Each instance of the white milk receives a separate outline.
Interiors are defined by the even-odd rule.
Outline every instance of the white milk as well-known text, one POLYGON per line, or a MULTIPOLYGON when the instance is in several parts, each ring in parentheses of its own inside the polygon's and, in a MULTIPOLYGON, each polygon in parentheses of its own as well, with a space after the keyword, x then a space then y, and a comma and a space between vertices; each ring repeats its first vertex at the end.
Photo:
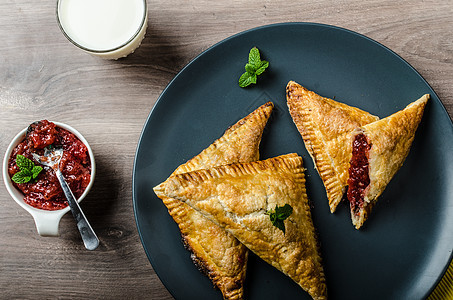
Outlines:
POLYGON ((146 0, 59 0, 57 6, 57 17, 61 28, 70 41, 86 51, 104 58, 115 59, 125 56, 134 51, 140 44, 145 34, 147 23, 147 15, 146 0))

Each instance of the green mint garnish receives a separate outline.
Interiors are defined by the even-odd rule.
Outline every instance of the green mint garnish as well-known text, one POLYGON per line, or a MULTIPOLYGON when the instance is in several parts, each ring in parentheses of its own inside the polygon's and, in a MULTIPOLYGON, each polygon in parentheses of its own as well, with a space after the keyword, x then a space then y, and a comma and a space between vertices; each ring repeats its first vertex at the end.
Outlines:
POLYGON ((19 154, 19 155, 16 156, 16 163, 17 165, 21 170, 26 169, 30 170, 31 171, 35 165, 34 165, 33 161, 32 161, 24 156, 19 154))
POLYGON ((285 229, 284 220, 285 220, 292 214, 293 210, 293 208, 288 204, 283 205, 285 206, 280 207, 276 204, 275 211, 268 211, 267 213, 270 217, 270 219, 273 225, 281 230, 285 233, 285 229))
POLYGON ((20 171, 14 174, 11 179, 16 183, 26 183, 33 179, 35 179, 42 170, 43 169, 41 166, 37 166, 29 159, 22 155, 18 154, 16 157, 16 163, 17 165, 20 169, 20 171))
POLYGON ((251 84, 256 84, 257 76, 261 75, 269 65, 269 62, 264 60, 262 61, 260 57, 260 51, 255 47, 250 50, 248 63, 245 66, 246 72, 241 75, 239 79, 239 87, 245 87, 251 84))
POLYGON ((42 170, 43 168, 40 166, 36 166, 36 165, 32 168, 31 173, 32 171, 32 178, 35 179, 42 170))

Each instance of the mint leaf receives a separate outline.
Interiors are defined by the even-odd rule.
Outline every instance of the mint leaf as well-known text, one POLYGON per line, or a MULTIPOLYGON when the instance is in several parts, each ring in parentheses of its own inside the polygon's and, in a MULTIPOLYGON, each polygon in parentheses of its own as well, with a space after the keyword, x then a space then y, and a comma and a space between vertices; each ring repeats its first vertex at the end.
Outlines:
POLYGON ((290 205, 286 204, 282 207, 280 207, 276 206, 275 211, 276 214, 278 219, 280 219, 284 220, 289 217, 292 213, 293 212, 293 208, 290 205))
POLYGON ((255 47, 254 47, 250 50, 249 57, 249 64, 256 66, 260 64, 261 61, 260 56, 259 50, 255 47))
POLYGON ((33 174, 31 170, 28 169, 24 169, 19 172, 21 173, 25 176, 32 176, 32 174, 33 174))
POLYGON ((239 86, 241 87, 245 87, 253 83, 257 83, 256 82, 257 77, 256 74, 248 73, 250 72, 245 72, 244 75, 243 73, 239 79, 239 86))
POLYGON ((288 204, 283 205, 285 206, 280 207, 276 204, 275 211, 270 211, 266 212, 270 217, 270 219, 273 225, 284 232, 285 235, 285 231, 284 220, 285 220, 292 214, 293 210, 293 208, 288 204))
POLYGON ((18 167, 22 170, 25 169, 32 170, 35 165, 34 164, 31 160, 22 155, 18 154, 16 157, 16 163, 18 167))
POLYGON ((246 72, 242 74, 239 80, 239 87, 245 87, 251 84, 256 84, 257 76, 262 74, 269 65, 269 62, 265 61, 261 61, 260 54, 259 50, 255 47, 250 50, 249 55, 249 60, 245 67, 246 72))
POLYGON ((41 166, 34 166, 31 172, 32 172, 32 178, 35 179, 36 179, 36 178, 38 175, 43 169, 41 166))
POLYGON ((265 61, 262 61, 261 65, 260 66, 256 71, 256 75, 261 75, 269 65, 269 62, 265 61))
POLYGON ((38 175, 43 169, 41 166, 37 166, 29 159, 22 155, 18 154, 16 157, 16 164, 20 169, 20 171, 14 174, 11 179, 13 181, 16 183, 26 183, 30 181, 32 179, 36 179, 38 175))
POLYGON ((245 66, 245 69, 247 73, 253 74, 257 71, 256 70, 255 66, 249 63, 248 62, 245 66))
POLYGON ((25 172, 21 171, 19 171, 13 175, 11 179, 16 183, 25 183, 30 181, 32 177, 30 172, 30 175, 25 174, 25 172))

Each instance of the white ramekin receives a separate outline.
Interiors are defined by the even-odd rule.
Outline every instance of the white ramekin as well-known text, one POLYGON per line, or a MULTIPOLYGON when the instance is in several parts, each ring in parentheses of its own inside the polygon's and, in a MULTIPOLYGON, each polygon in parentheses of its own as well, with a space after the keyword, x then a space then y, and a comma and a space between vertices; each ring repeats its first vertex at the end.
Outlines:
MULTIPOLYGON (((35 222, 39 236, 58 236, 60 231, 58 231, 60 219, 70 210, 69 206, 59 210, 50 211, 36 208, 29 205, 24 202, 22 192, 15 187, 12 182, 8 172, 8 162, 14 148, 25 139, 26 132, 28 127, 17 134, 9 145, 6 151, 3 162, 3 177, 6 188, 13 199, 23 208, 31 214, 35 222)), ((68 125, 58 122, 51 121, 58 127, 65 129, 72 133, 84 143, 88 150, 91 164, 91 176, 90 181, 84 192, 78 200, 78 202, 82 201, 88 193, 94 183, 95 173, 95 162, 92 150, 85 138, 75 129, 68 125)))

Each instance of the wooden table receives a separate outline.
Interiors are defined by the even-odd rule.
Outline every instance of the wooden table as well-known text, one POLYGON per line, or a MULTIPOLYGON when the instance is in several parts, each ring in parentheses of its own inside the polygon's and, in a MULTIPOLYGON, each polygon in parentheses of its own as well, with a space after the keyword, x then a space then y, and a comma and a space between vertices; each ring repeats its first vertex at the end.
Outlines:
POLYGON ((135 152, 140 133, 147 116, 161 92, 178 71, 199 53, 230 35, 258 26, 280 22, 301 21, 331 24, 359 32, 387 46, 413 65, 436 91, 451 117, 453 113, 453 2, 438 0, 416 1, 331 1, 327 0, 309 1, 304 0, 294 1, 269 0, 227 1, 188 0, 148 1, 149 25, 146 37, 138 50, 127 58, 116 61, 107 61, 83 53, 65 39, 56 23, 54 1, 8 0, 0 2, 0 150, 2 157, 9 143, 16 133, 33 121, 43 119, 56 120, 76 127, 91 144, 96 157, 97 173, 94 187, 81 205, 101 240, 101 246, 94 252, 85 251, 71 215, 67 214, 60 223, 60 238, 40 237, 37 233, 32 217, 12 200, 6 190, 2 180, 0 184, 0 298, 143 299, 171 299, 170 295, 158 278, 147 259, 136 228, 132 203, 132 171, 135 152))

